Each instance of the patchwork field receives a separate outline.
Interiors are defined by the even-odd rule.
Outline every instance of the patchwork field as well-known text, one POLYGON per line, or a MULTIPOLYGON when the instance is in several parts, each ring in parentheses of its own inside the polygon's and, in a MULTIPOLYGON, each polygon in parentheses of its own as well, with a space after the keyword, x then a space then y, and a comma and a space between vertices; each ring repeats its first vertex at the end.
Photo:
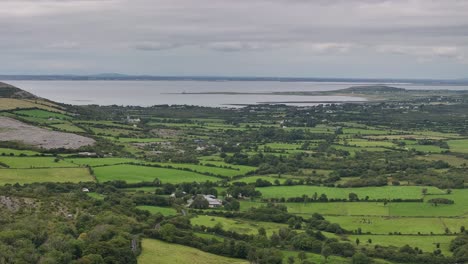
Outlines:
POLYGON ((427 188, 429 194, 443 194, 444 192, 438 188, 432 187, 406 186, 394 186, 372 187, 350 188, 339 188, 316 186, 295 185, 297 186, 279 186, 258 188, 264 198, 278 198, 283 197, 287 198, 292 197, 299 197, 303 195, 308 195, 309 198, 316 193, 320 196, 322 194, 326 194, 329 199, 332 198, 348 199, 349 193, 356 193, 360 199, 364 199, 367 195, 371 199, 418 199, 422 198, 422 189, 427 188))
POLYGON ((122 180, 131 183, 147 181, 151 182, 157 178, 163 183, 173 183, 190 182, 219 181, 219 179, 214 177, 204 175, 192 172, 173 169, 159 168, 139 166, 129 165, 117 165, 113 166, 97 167, 93 170, 99 182, 103 182, 117 180, 122 180))
POLYGON ((47 119, 47 118, 62 119, 71 119, 71 117, 67 115, 60 113, 42 110, 35 109, 33 110, 21 110, 13 112, 14 113, 20 115, 28 116, 33 117, 47 119))
POLYGON ((32 101, 16 99, 6 98, 0 98, 0 110, 7 110, 22 109, 37 108, 47 110, 56 111, 58 110, 48 105, 46 105, 45 101, 43 104, 41 100, 37 100, 38 104, 32 101))

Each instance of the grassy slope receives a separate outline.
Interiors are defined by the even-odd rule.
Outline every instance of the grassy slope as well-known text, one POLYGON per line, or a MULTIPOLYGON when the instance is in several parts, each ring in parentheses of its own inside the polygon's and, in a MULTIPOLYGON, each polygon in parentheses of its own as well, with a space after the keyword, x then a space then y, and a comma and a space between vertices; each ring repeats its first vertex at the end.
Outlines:
POLYGON ((177 263, 204 264, 247 264, 248 262, 244 260, 229 258, 208 253, 189 247, 175 244, 171 244, 157 240, 149 239, 143 239, 142 244, 143 251, 142 252, 138 259, 138 264, 152 264, 156 263, 165 264, 177 263))

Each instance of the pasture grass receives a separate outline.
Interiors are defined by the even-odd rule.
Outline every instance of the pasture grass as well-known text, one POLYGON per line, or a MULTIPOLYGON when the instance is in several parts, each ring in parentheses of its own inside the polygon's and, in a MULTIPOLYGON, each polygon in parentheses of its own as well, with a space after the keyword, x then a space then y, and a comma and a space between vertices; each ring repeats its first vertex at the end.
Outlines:
POLYGON ((48 105, 42 104, 40 103, 43 101, 37 100, 38 103, 32 101, 16 99, 8 98, 0 98, 0 110, 5 110, 24 109, 37 108, 50 111, 58 111, 58 110, 48 105))
POLYGON ((219 181, 219 179, 214 177, 204 175, 192 172, 173 169, 160 168, 140 166, 130 165, 116 165, 112 166, 98 167, 94 168, 94 172, 99 182, 103 182, 117 180, 122 180, 129 183, 144 182, 151 182, 157 178, 163 183, 173 183, 192 182, 219 181))
POLYGON ((319 196, 322 194, 327 194, 328 199, 333 198, 348 199, 349 193, 356 193, 360 199, 364 199, 367 195, 371 199, 418 199, 422 198, 422 189, 426 188, 429 194, 443 194, 444 192, 436 187, 404 186, 393 186, 371 187, 349 188, 340 188, 316 186, 297 185, 295 186, 277 186, 260 188, 256 189, 262 193, 262 197, 267 198, 278 198, 283 197, 287 198, 292 197, 300 197, 303 195, 308 195, 308 197, 312 197, 316 192, 319 196))
POLYGON ((113 165, 126 163, 137 162, 143 162, 135 159, 123 158, 67 158, 66 161, 73 164, 94 166, 113 165))
POLYGON ((53 124, 49 126, 55 128, 56 128, 63 131, 75 133, 80 133, 85 132, 83 129, 70 123, 62 123, 60 124, 53 124))
POLYGON ((11 168, 41 168, 74 167, 79 167, 76 165, 68 162, 64 160, 59 160, 55 163, 55 157, 18 157, 4 156, 0 156, 0 162, 7 164, 11 168))
POLYGON ((28 150, 21 150, 6 148, 0 148, 0 156, 10 156, 11 152, 14 156, 24 155, 31 156, 40 154, 39 152, 28 150), (6 155, 3 155, 4 154, 6 155))
MULTIPOLYGON (((306 252, 306 260, 312 263, 321 264, 342 264, 351 263, 351 261, 352 260, 341 257, 335 256, 330 256, 326 261, 325 257, 319 254, 312 253, 306 252)), ((296 262, 294 263, 300 263, 300 261, 298 257, 299 251, 286 250, 282 250, 283 258, 283 263, 287 263, 288 259, 290 256, 294 257, 296 262)))
POLYGON ((448 143, 451 152, 466 153, 468 153, 468 139, 464 139, 462 140, 449 140, 448 143))
POLYGON ((89 182, 94 181, 93 177, 89 173, 88 169, 84 168, 50 168, 46 169, 0 169, 0 185, 20 183, 21 184, 39 182, 71 182, 75 183, 82 182, 89 182))
POLYGON ((212 173, 216 175, 220 175, 222 176, 229 177, 246 174, 241 171, 241 169, 233 167, 231 168, 224 168, 200 165, 184 163, 155 163, 153 162, 149 164, 156 164, 162 166, 170 166, 174 168, 181 169, 187 168, 198 172, 205 173, 212 173))
POLYGON ((349 237, 353 243, 358 237, 360 241, 360 247, 372 248, 376 245, 387 246, 392 246, 401 247, 407 245, 413 247, 417 247, 421 249, 425 252, 432 252, 437 249, 436 244, 440 242, 440 248, 444 255, 451 255, 449 248, 450 242, 456 237, 452 236, 427 236, 405 235, 350 235, 349 237), (368 239, 372 239, 372 243, 368 243, 368 239))
POLYGON ((248 220, 240 219, 233 219, 221 217, 203 215, 199 215, 191 219, 192 225, 195 225, 209 227, 213 227, 217 225, 217 224, 221 224, 222 228, 228 231, 232 231, 244 234, 254 235, 258 234, 258 229, 262 227, 265 228, 267 235, 270 236, 273 232, 277 232, 282 227, 287 227, 287 224, 282 224, 267 222, 252 221, 248 220))
POLYGON ((13 113, 21 115, 39 118, 45 119, 49 118, 62 119, 71 119, 71 117, 67 115, 60 113, 42 110, 40 109, 34 109, 32 110, 21 110, 13 112, 13 113))
POLYGON ((420 159, 432 161, 438 161, 440 160, 446 162, 452 166, 459 167, 465 164, 468 164, 468 159, 466 159, 458 157, 452 155, 434 154, 430 154, 432 155, 419 156, 416 158, 420 159))
POLYGON ((390 232, 400 232, 403 234, 425 234, 427 235, 432 233, 441 235, 445 234, 445 226, 454 231, 459 231, 461 226, 468 222, 466 218, 423 218, 397 217, 355 216, 326 216, 326 219, 331 222, 340 224, 344 229, 352 231, 362 228, 361 229, 363 233, 381 234, 386 235, 390 232))
POLYGON ((177 213, 177 212, 174 208, 168 207, 150 206, 137 206, 138 209, 149 211, 151 214, 155 214, 160 213, 165 216, 176 215, 177 213))

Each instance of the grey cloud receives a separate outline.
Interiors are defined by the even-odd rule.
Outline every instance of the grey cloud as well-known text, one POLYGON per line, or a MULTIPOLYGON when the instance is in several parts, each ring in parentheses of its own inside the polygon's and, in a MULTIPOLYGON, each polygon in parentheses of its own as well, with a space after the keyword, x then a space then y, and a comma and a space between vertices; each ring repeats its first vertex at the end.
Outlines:
MULTIPOLYGON (((260 62, 283 62, 285 71, 299 61, 307 67, 319 66, 312 60, 304 60, 303 56, 318 56, 322 58, 341 56, 342 63, 351 65, 358 60, 379 61, 397 56, 401 64, 403 59, 424 58, 453 60, 452 68, 456 68, 458 63, 465 60, 468 43, 468 1, 450 0, 277 0, 60 0, 0 0, 0 57, 7 57, 17 61, 48 59, 55 54, 58 61, 69 60, 70 65, 79 65, 85 60, 91 60, 98 55, 106 59, 116 57, 133 63, 133 68, 149 69, 148 65, 138 60, 142 55, 158 57, 158 61, 169 60, 173 63, 180 63, 181 67, 191 65, 187 60, 203 58, 212 58, 214 62, 205 68, 206 73, 232 63, 231 68, 244 69, 239 61, 245 52, 246 61, 253 56, 260 62), (222 66, 215 63, 224 59, 222 66)), ((8 70, 5 66, 0 66, 0 72, 8 70)), ((320 64, 335 63, 331 59, 320 64)), ((372 65, 368 69, 373 72, 376 68, 372 65)), ((196 70, 204 69, 198 63, 196 70)), ((128 68, 122 67, 123 73, 128 68)), ((54 72, 58 67, 51 68, 54 72)), ((154 67, 160 69, 160 64, 154 67)))
POLYGON ((176 48, 182 45, 174 43, 150 42, 141 42, 132 45, 135 49, 145 51, 156 51, 170 49, 176 48))

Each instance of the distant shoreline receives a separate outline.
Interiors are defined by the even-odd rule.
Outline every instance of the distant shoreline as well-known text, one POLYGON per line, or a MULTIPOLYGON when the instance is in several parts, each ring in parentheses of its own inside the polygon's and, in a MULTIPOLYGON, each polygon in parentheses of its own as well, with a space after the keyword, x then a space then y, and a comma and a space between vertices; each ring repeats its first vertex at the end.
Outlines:
POLYGON ((443 85, 464 86, 468 85, 468 79, 416 79, 394 78, 331 78, 309 77, 240 77, 218 76, 163 76, 141 75, 121 75, 117 74, 115 75, 0 75, 0 80, 5 81, 196 81, 219 82, 239 81, 254 82, 258 81, 263 82, 295 82, 348 83, 361 83, 365 84, 374 83, 380 83, 408 85, 425 85, 429 86, 436 85, 443 85))

